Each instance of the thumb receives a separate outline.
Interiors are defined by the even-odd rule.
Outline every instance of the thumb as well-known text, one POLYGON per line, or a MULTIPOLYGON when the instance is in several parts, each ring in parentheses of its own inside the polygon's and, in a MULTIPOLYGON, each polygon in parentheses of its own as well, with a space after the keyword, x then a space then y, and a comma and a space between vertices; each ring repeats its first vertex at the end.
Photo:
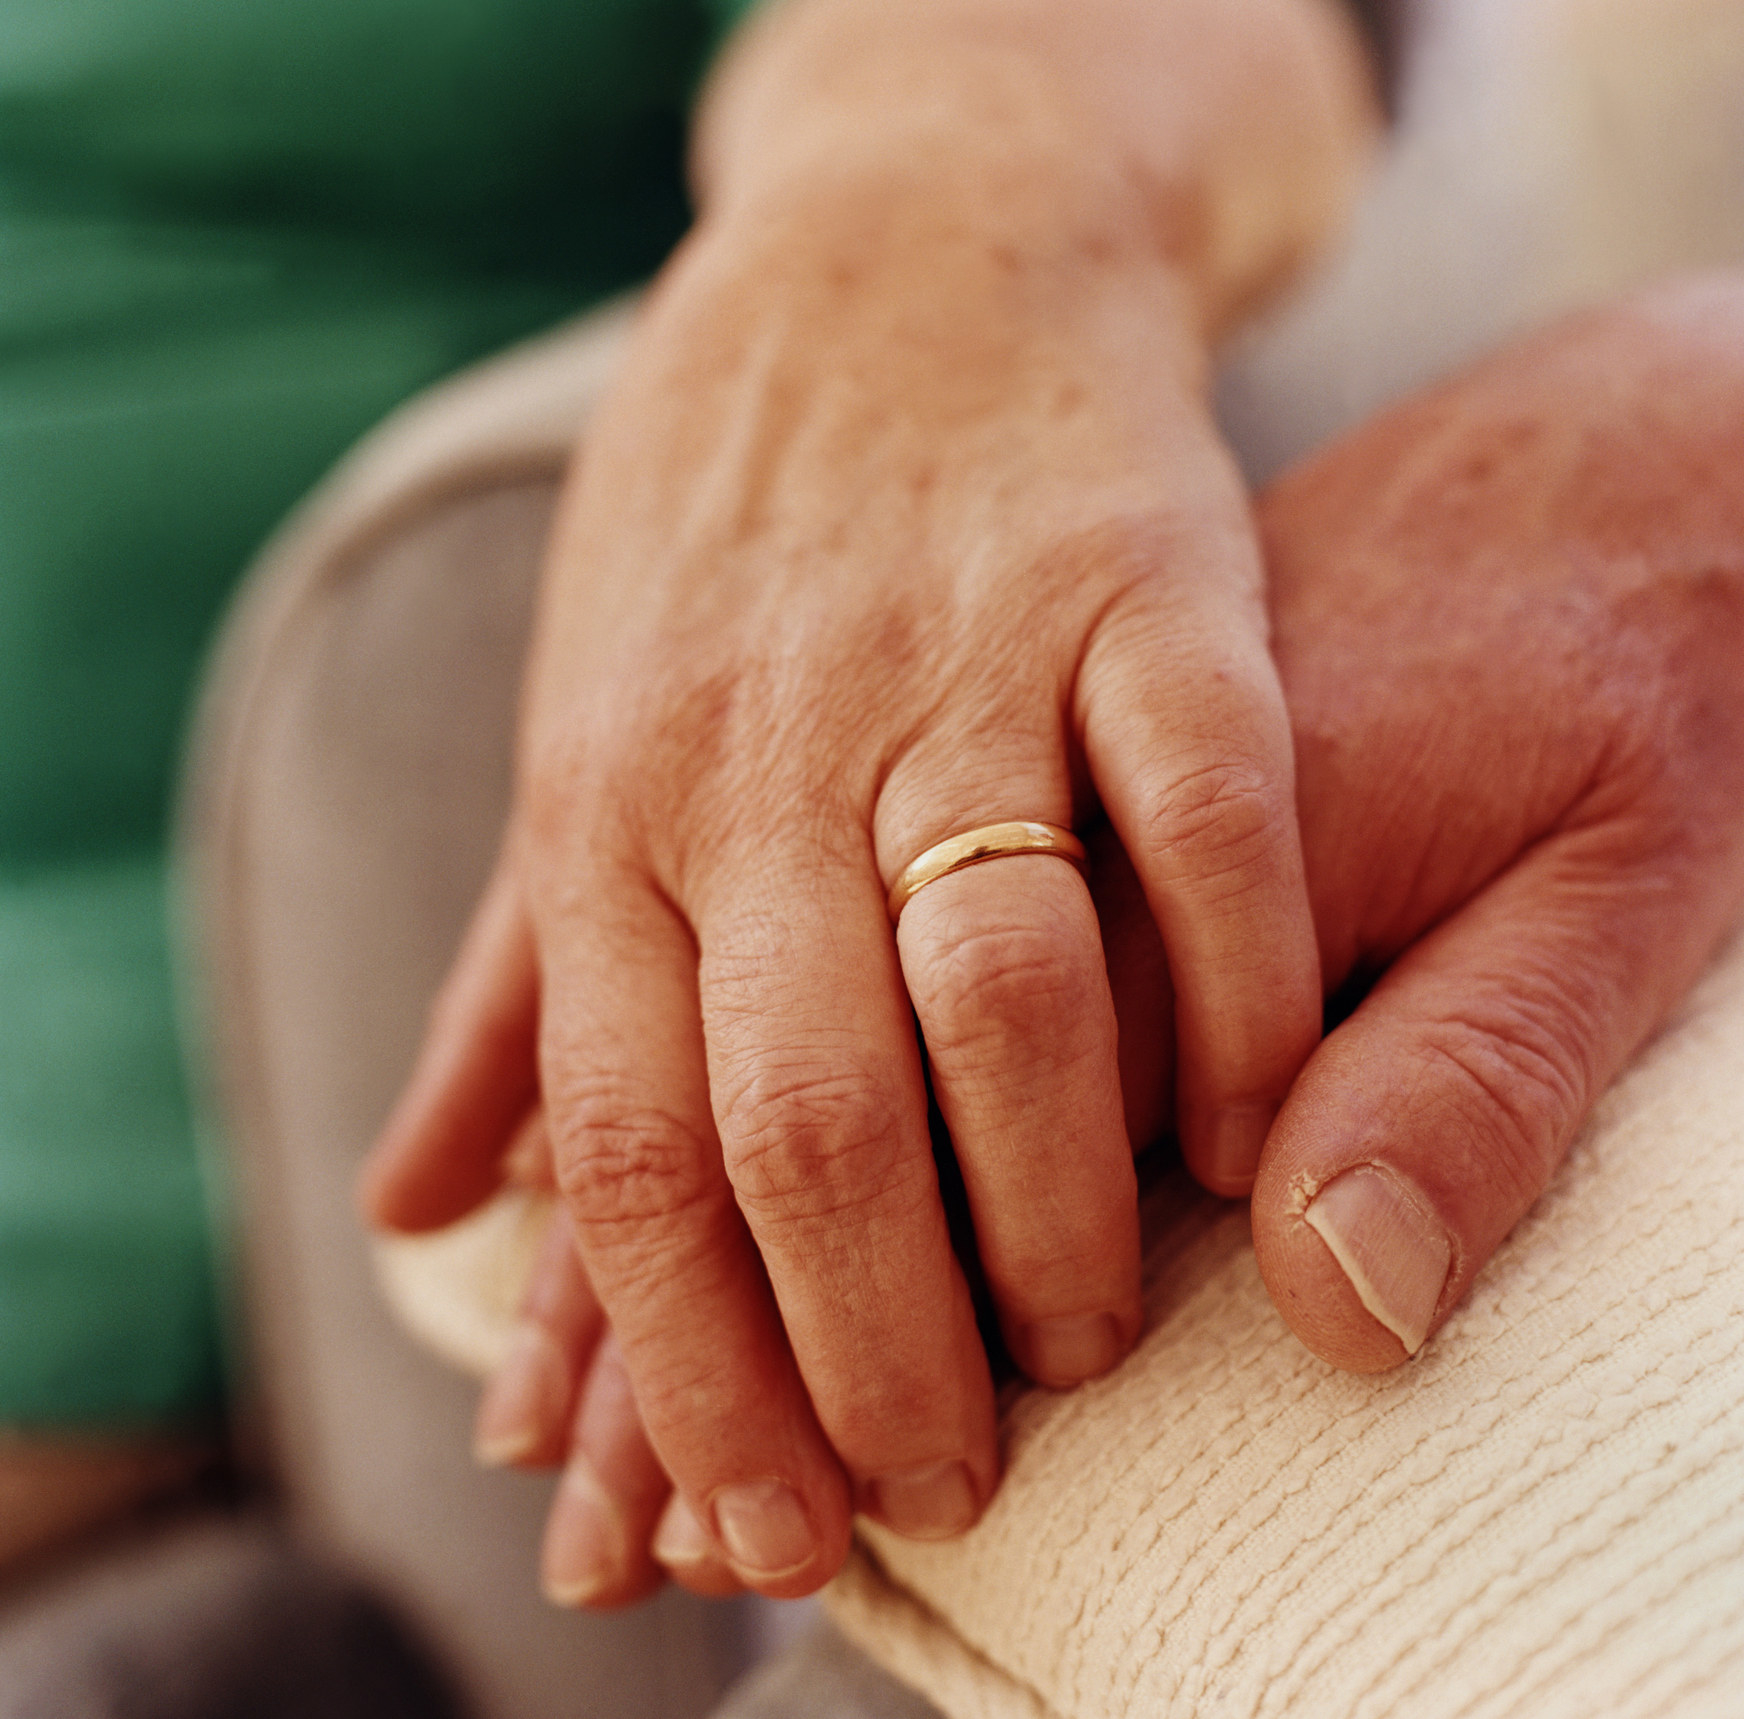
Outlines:
POLYGON ((1695 978, 1729 917, 1730 894, 1710 872, 1696 879, 1673 853, 1621 862, 1615 832, 1589 828, 1552 837, 1404 954, 1308 1064, 1276 1124, 1252 1203, 1257 1256, 1272 1299, 1303 1341, 1325 1360, 1356 1371, 1380 1371, 1413 1355, 1465 1294, 1477 1272, 1542 1191, 1594 1100, 1695 978))
POLYGON ((505 856, 477 906, 460 952, 434 1005, 415 1067, 361 1173, 357 1194, 366 1219, 377 1227, 410 1232, 426 1231, 457 1220, 495 1193, 503 1178, 505 1157, 516 1133, 537 1104, 538 966, 532 935, 513 868, 505 856))

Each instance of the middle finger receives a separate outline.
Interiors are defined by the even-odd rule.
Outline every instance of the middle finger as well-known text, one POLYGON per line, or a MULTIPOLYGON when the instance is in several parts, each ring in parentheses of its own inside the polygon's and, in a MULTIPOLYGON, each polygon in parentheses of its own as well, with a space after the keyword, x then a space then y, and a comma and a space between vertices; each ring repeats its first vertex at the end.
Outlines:
POLYGON ((857 1485, 858 1506, 906 1535, 941 1538, 970 1526, 997 1483, 997 1455, 991 1384, 965 1281, 952 1252, 932 1156, 918 1047, 872 856, 795 851, 785 856, 739 856, 733 892, 699 918, 701 1000, 713 1106, 729 1178, 763 1257, 794 1351, 822 1424, 857 1485))

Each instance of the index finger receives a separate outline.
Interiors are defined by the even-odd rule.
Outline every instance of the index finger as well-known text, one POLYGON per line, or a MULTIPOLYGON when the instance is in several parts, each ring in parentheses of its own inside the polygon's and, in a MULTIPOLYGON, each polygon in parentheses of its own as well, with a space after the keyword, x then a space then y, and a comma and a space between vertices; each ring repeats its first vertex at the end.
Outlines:
POLYGON ((1086 751, 1107 812, 1138 874, 1167 951, 1176 1019, 1178 1112, 1183 1152, 1198 1179, 1216 1193, 1240 1198, 1250 1192, 1271 1123, 1321 1034, 1321 979, 1295 806, 1293 741, 1277 676, 1257 627, 1251 637, 1140 607, 1115 619, 1089 652, 1081 680, 1086 751), (1195 687, 1190 705, 1180 699, 1182 683, 1195 687))

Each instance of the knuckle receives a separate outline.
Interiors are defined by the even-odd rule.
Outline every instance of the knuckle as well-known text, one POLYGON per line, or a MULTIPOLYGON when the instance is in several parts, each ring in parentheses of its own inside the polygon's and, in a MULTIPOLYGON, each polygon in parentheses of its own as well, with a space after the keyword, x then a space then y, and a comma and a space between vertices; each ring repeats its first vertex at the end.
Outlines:
POLYGON ((1037 1201, 1021 1227, 1000 1226, 976 1235, 981 1262, 1007 1316, 1037 1317, 1098 1303, 1122 1292, 1121 1250, 1125 1243, 1121 1230, 1110 1222, 1112 1215, 1123 1214, 1134 1197, 1129 1191, 1125 1199, 1094 1207, 1087 1202, 1037 1201))
POLYGON ((626 785, 635 779, 628 757, 590 735, 577 732, 562 749, 548 744, 527 752, 521 766, 516 801, 516 818, 525 840, 530 885, 536 897, 564 896, 577 851, 594 856, 627 851, 639 804, 626 785))
POLYGON ((731 1346, 709 1341, 668 1341, 640 1345, 635 1372, 635 1399, 638 1410, 650 1430, 672 1428, 694 1436, 699 1428, 730 1429, 743 1426, 750 1404, 742 1358, 731 1346))
POLYGON ((821 1421, 835 1448, 854 1466, 876 1469, 893 1441, 909 1442, 917 1428, 936 1426, 941 1419, 939 1379, 920 1366, 891 1364, 834 1371, 828 1378, 809 1381, 821 1421))
POLYGON ((530 724, 523 743, 521 780, 531 841, 544 847, 571 845, 580 830, 593 834, 603 816, 641 833, 690 810, 702 789, 724 773, 737 741, 743 751, 744 710, 757 708, 763 691, 745 665, 718 666, 708 661, 675 666, 657 654, 634 650, 588 697, 575 699, 530 724))
POLYGON ((543 874, 553 889, 576 850, 641 854, 671 892, 685 898, 765 851, 774 828, 830 853, 860 857, 851 837, 872 794, 879 753, 862 745, 870 695, 844 696, 840 682, 774 655, 750 650, 723 666, 710 658, 678 668, 638 655, 612 679, 612 697, 596 697, 568 724, 538 728, 524 750, 521 787, 529 845, 546 859, 543 874), (860 724, 850 736, 843 710, 859 711, 860 724))
POLYGON ((727 1173, 741 1206, 754 1223, 818 1224, 845 1217, 870 1204, 913 1193, 915 1177, 904 1150, 896 1103, 861 1071, 821 1069, 809 1060, 796 1066, 776 1056, 764 1056, 753 1073, 724 1092, 719 1102, 719 1121, 727 1173))
POLYGON ((1539 1195, 1570 1126, 1585 1110, 1592 1074, 1572 1042, 1563 1009, 1519 996, 1490 1004, 1483 1014, 1434 1022, 1422 1039, 1425 1055, 1442 1076, 1452 1075, 1452 1086, 1437 1082, 1444 1100, 1453 1104, 1477 1158, 1476 1171, 1485 1181, 1505 1186, 1521 1206, 1539 1195))
POLYGON ((1290 828, 1293 810, 1273 773, 1252 761, 1222 759, 1194 765, 1176 774, 1143 809, 1141 839, 1152 853, 1175 856, 1197 876, 1219 876, 1247 872, 1268 861, 1270 853, 1290 828))
POLYGON ((1076 1021, 1097 1004, 1102 984, 1096 962, 1065 925, 1057 923, 999 923, 962 931, 946 916, 926 922, 916 954, 911 992, 925 1027, 929 1048, 946 1052, 1005 1042, 1014 1036, 1032 1037, 1037 1024, 1076 1021))
POLYGON ((613 1246, 623 1237, 650 1233, 709 1207, 714 1189, 708 1168, 712 1144, 682 1118, 607 1077, 599 1077, 566 1092, 552 1114, 557 1175, 583 1245, 613 1246))

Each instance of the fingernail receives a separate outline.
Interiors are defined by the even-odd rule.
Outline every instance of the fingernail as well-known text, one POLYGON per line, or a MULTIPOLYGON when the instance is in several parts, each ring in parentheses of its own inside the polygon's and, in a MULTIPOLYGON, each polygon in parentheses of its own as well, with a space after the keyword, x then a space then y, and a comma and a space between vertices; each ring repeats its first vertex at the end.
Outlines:
POLYGON ((869 1484, 869 1512, 897 1533, 913 1539, 938 1540, 954 1537, 972 1525, 979 1512, 977 1496, 966 1464, 956 1461, 947 1461, 882 1476, 869 1484))
POLYGON ((714 1546, 701 1522, 681 1495, 674 1493, 662 1515, 652 1542, 651 1551, 656 1561, 667 1567, 691 1567, 716 1557, 714 1546))
POLYGON ((1276 1108, 1269 1105, 1229 1107, 1216 1113, 1211 1122, 1205 1169, 1207 1183, 1213 1192, 1226 1197, 1243 1198, 1251 1193, 1265 1140, 1276 1115, 1276 1108))
POLYGON ((1412 1356, 1422 1347, 1444 1288, 1453 1254, 1449 1236, 1422 1196, 1393 1174, 1371 1165, 1358 1165, 1325 1184, 1305 1211, 1306 1220, 1325 1242, 1368 1312, 1398 1338, 1412 1356))
POLYGON ((542 1586, 547 1598, 559 1607, 583 1606, 622 1578, 627 1562, 628 1537, 620 1510, 583 1456, 573 1457, 555 1497, 547 1529, 542 1564, 542 1586))
POLYGON ((1064 1388, 1107 1372, 1123 1358, 1126 1346, 1120 1324, 1111 1313, 1038 1320, 1023 1328, 1020 1338, 1020 1359, 1029 1375, 1039 1383, 1064 1388))
POLYGON ((806 1563, 814 1552, 814 1535, 800 1500, 793 1490, 778 1480, 769 1479, 723 1487, 713 1496, 712 1507, 719 1536, 731 1559, 743 1570, 764 1578, 784 1574, 806 1563))
POLYGON ((548 1429, 563 1415, 568 1403, 570 1379, 567 1364, 558 1344, 542 1326, 530 1323, 521 1327, 506 1358, 489 1380, 482 1397, 475 1424, 474 1457, 484 1467, 503 1467, 524 1459, 544 1441, 548 1429))

